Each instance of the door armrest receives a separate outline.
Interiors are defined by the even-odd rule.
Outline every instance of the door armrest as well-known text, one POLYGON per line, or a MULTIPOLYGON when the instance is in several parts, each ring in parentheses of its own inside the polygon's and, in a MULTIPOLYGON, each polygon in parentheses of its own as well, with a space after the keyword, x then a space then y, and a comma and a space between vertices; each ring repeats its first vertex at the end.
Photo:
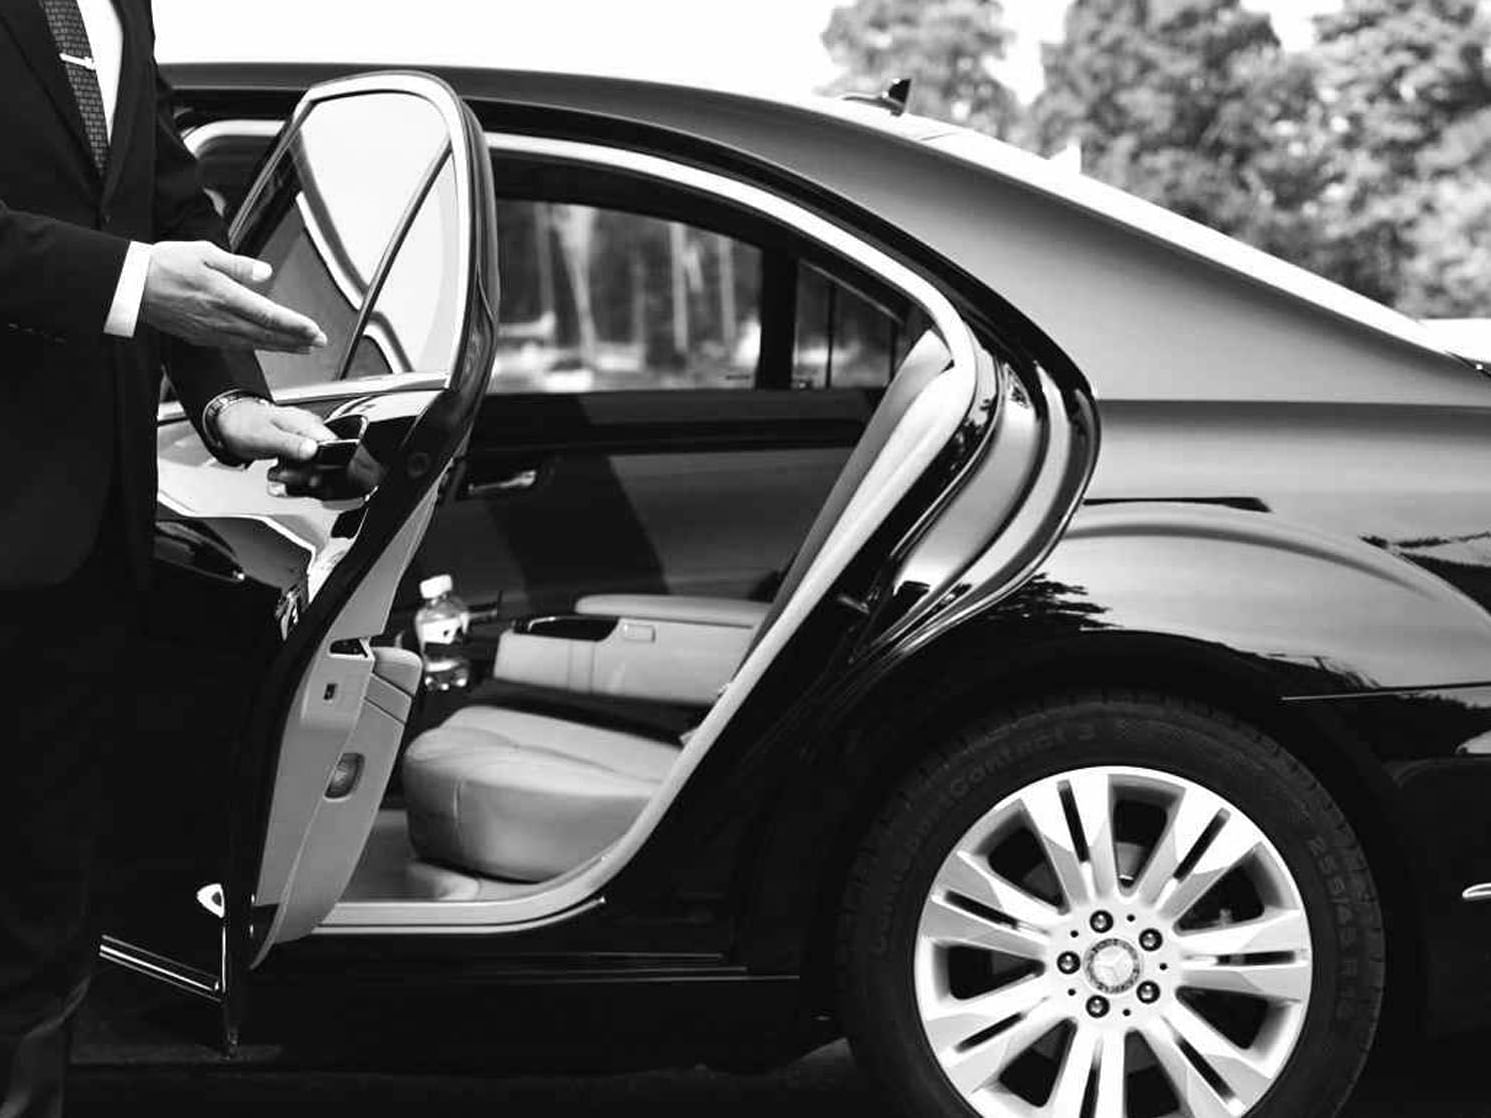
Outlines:
POLYGON ((755 632, 771 608, 769 603, 722 598, 664 595, 602 594, 583 597, 576 603, 575 612, 583 615, 612 617, 644 621, 667 621, 748 629, 755 632))

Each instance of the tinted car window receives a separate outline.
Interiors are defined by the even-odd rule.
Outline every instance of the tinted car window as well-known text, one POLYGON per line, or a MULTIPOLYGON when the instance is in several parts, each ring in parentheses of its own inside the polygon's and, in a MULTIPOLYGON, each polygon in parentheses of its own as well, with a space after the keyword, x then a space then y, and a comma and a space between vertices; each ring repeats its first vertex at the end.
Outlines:
POLYGON ((448 265, 448 248, 458 233, 457 194, 454 164, 447 160, 420 206, 374 301, 346 375, 360 377, 412 372, 445 372, 454 361, 460 333, 459 287, 455 270, 448 265))
POLYGON ((907 324, 896 314, 813 267, 805 265, 799 269, 792 381, 793 388, 885 387, 899 364, 907 339, 907 324))
POLYGON ((497 206, 503 288, 500 337, 501 374, 492 381, 492 392, 574 392, 700 388, 750 388, 754 381, 760 343, 761 251, 730 237, 651 216, 575 204, 506 200, 497 206))
POLYGON ((256 204, 280 208, 273 221, 260 212, 245 216, 259 231, 238 250, 265 260, 276 269, 265 294, 314 318, 327 334, 328 345, 308 355, 260 353, 259 358, 270 387, 275 390, 335 380, 380 262, 419 188, 446 147, 446 128, 437 110, 420 97, 390 93, 318 104, 294 139, 292 157, 281 162, 272 188, 256 204))

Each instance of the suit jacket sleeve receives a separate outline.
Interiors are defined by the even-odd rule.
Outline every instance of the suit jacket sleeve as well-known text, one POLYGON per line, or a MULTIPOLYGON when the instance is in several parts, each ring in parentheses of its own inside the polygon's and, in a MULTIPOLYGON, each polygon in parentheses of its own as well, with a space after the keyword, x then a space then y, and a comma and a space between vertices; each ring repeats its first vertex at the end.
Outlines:
MULTIPOLYGON (((227 249, 227 229, 202 187, 196 159, 185 146, 173 121, 173 92, 152 61, 151 68, 155 88, 156 178, 154 197, 154 229, 157 240, 207 240, 227 249)), ((250 350, 227 351, 196 346, 173 337, 162 336, 162 353, 166 370, 190 419, 202 434, 202 414, 208 403, 223 392, 239 390, 267 398, 272 398, 256 357, 250 350)), ((209 448, 215 443, 203 436, 209 448)))
POLYGON ((0 321, 5 327, 56 336, 82 335, 95 337, 102 334, 129 242, 123 238, 52 218, 8 208, 0 200, 0 321))

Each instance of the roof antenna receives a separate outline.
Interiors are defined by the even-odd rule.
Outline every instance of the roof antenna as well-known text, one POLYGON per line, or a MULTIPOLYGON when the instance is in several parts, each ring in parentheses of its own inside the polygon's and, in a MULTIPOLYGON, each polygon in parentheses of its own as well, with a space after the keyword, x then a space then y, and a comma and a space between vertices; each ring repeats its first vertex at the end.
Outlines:
POLYGON ((877 106, 886 109, 894 116, 901 116, 906 110, 911 89, 911 78, 901 78, 894 81, 878 94, 870 94, 850 92, 842 95, 843 99, 877 106))

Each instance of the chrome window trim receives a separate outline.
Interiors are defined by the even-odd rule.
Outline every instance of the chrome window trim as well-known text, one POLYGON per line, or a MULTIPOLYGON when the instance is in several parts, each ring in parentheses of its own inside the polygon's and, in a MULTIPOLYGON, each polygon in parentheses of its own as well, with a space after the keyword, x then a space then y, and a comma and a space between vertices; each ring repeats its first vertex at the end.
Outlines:
MULTIPOLYGON (((591 860, 554 879, 519 888, 506 897, 475 901, 342 901, 336 905, 313 935, 380 934, 506 934, 561 920, 603 900, 603 889, 643 847, 723 728, 730 721, 780 647, 839 572, 828 570, 837 558, 833 545, 847 546, 840 531, 848 518, 843 516, 772 630, 764 635, 689 740, 660 789, 622 837, 591 860)), ((951 369, 923 392, 924 410, 946 421, 923 432, 906 461, 879 477, 881 502, 891 493, 889 504, 867 500, 850 503, 863 516, 872 503, 882 519, 892 502, 914 482, 908 463, 917 475, 956 432, 973 403, 978 343, 947 297, 920 274, 825 218, 765 189, 716 173, 643 153, 594 143, 488 131, 488 150, 534 155, 629 172, 683 186, 766 217, 850 259, 922 307, 945 342, 952 359, 951 369)), ((356 394, 368 394, 374 378, 367 379, 356 394)), ((224 121, 216 136, 227 134, 230 122, 224 121)), ((999 368, 1000 390, 1005 373, 999 368)))

